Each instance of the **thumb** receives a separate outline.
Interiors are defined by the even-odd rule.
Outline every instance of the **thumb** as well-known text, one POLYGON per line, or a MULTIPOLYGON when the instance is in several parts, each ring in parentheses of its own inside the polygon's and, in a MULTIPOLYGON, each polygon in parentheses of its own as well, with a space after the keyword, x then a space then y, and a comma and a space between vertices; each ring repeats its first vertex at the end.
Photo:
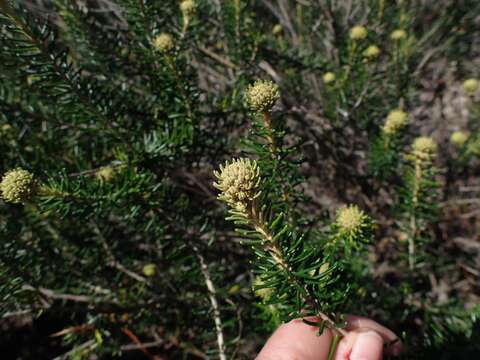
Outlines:
MULTIPOLYGON (((318 328, 306 324, 299 319, 295 319, 279 327, 267 342, 255 360, 289 360, 293 359, 312 360, 323 360, 327 359, 328 354, 332 338, 331 333, 326 329, 319 337, 318 332, 318 328)), ((308 320, 314 321, 317 318, 312 318, 308 320)))
POLYGON ((358 330, 350 333, 342 339, 336 351, 335 360, 382 360, 384 342, 382 336, 375 331, 367 329, 365 330, 358 330))

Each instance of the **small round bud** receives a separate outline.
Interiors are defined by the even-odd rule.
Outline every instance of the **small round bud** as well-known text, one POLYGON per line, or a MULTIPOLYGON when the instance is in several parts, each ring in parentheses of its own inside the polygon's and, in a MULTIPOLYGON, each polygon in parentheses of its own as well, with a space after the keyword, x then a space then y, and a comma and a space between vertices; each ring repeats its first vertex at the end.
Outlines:
POLYGON ((2 134, 3 136, 6 133, 10 132, 12 130, 12 126, 9 124, 4 124, 0 127, 0 131, 2 134))
POLYGON ((283 28, 281 24, 276 24, 272 29, 272 34, 276 35, 280 35, 283 31, 283 28))
POLYGON ((474 96, 479 86, 479 83, 477 79, 472 78, 464 81, 463 86, 464 91, 470 96, 474 96))
POLYGON ((166 33, 160 33, 154 40, 154 46, 156 50, 162 53, 167 53, 173 49, 174 45, 173 40, 171 35, 166 33))
POLYGON ((406 31, 401 29, 396 29, 398 30, 394 30, 390 35, 390 39, 395 41, 399 41, 407 37, 407 35, 406 31))
POLYGON ((156 265, 154 264, 147 264, 143 267, 142 271, 145 276, 150 277, 154 276, 156 272, 156 265))
POLYGON ((31 197, 35 190, 35 181, 33 175, 29 171, 19 168, 9 171, 4 175, 0 184, 0 190, 3 197, 5 201, 13 203, 22 203, 31 198, 31 197))
POLYGON ((466 132, 460 131, 456 131, 451 134, 450 140, 453 145, 460 147, 464 145, 467 141, 469 136, 468 135, 466 132))
POLYGON ((419 137, 414 140, 412 147, 414 158, 420 161, 431 161, 436 154, 437 149, 437 145, 432 138, 428 137, 419 137))
POLYGON ((235 159, 230 163, 226 161, 225 165, 220 165, 220 171, 214 171, 214 176, 218 179, 213 185, 222 192, 217 197, 238 210, 245 210, 247 203, 253 200, 260 195, 260 183, 261 179, 260 172, 256 161, 245 158, 235 159))
POLYGON ((364 50, 363 55, 365 58, 369 59, 373 59, 379 56, 380 54, 380 49, 375 45, 370 45, 364 50))
POLYGON ((340 208, 337 212, 336 223, 341 233, 353 235, 354 234, 361 232, 364 227, 368 224, 368 218, 366 214, 355 205, 351 205, 340 208))
POLYGON ((280 97, 278 86, 271 81, 265 80, 257 80, 254 84, 249 86, 247 90, 245 98, 247 103, 251 110, 259 112, 267 112, 271 110, 277 101, 280 97))
POLYGON ((326 84, 330 84, 335 81, 336 77, 334 73, 332 72, 328 72, 323 75, 323 82, 326 84))
POLYGON ((393 135, 406 126, 408 119, 407 115, 404 111, 397 109, 399 110, 394 110, 389 113, 384 124, 383 128, 383 132, 387 135, 393 135))
POLYGON ((368 34, 368 30, 365 27, 357 25, 358 26, 354 26, 350 31, 350 38, 355 41, 357 40, 361 40, 366 38, 368 34))
POLYGON ((191 0, 185 0, 180 3, 180 8, 183 14, 187 16, 190 15, 194 14, 196 10, 196 5, 195 1, 191 0))
POLYGON ((115 174, 115 170, 113 167, 109 166, 106 166, 101 168, 95 173, 96 178, 102 182, 109 182, 114 179, 115 174))
POLYGON ((265 287, 264 284, 265 284, 263 280, 260 276, 256 276, 255 278, 254 285, 254 293, 264 301, 267 301, 272 297, 273 293, 273 289, 271 288, 265 287))

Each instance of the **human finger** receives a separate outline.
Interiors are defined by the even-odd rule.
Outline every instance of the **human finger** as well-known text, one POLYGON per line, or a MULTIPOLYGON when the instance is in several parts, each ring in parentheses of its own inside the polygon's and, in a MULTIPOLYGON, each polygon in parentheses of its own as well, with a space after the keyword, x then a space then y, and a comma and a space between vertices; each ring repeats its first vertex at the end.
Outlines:
POLYGON ((347 324, 346 329, 348 331, 353 331, 361 329, 369 329, 374 331, 378 333, 382 338, 385 344, 385 353, 396 356, 400 355, 403 349, 403 346, 398 336, 394 332, 387 328, 381 325, 375 321, 364 317, 352 315, 346 315, 347 324))
MULTIPOLYGON (((323 360, 327 359, 328 354, 332 338, 330 331, 326 329, 319 337, 318 332, 318 328, 304 323, 301 319, 295 319, 279 327, 269 339, 255 360, 290 360, 294 359, 311 360, 323 360)), ((310 321, 319 321, 315 318, 311 318, 310 321)))

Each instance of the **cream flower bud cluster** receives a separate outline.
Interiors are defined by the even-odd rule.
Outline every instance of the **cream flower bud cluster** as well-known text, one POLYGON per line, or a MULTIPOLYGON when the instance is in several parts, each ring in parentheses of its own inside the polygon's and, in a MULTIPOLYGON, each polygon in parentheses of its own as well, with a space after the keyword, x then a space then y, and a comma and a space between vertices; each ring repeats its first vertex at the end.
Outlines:
POLYGON ((195 1, 191 0, 185 0, 180 3, 180 9, 185 16, 188 16, 194 14, 196 10, 196 5, 195 1))
POLYGON ((383 126, 383 132, 387 135, 392 135, 396 133, 407 125, 408 119, 407 115, 404 111, 397 109, 398 110, 393 110, 389 113, 383 126))
POLYGON ((278 86, 271 81, 265 80, 257 80, 254 84, 249 86, 246 92, 245 98, 247 104, 251 110, 259 112, 267 112, 271 110, 277 101, 280 97, 278 86))
POLYGON ((9 171, 4 175, 0 184, 0 191, 2 196, 5 201, 13 203, 22 203, 29 199, 33 193, 35 188, 35 182, 34 177, 29 171, 19 168, 9 171))
POLYGON ((350 33, 350 38, 353 40, 361 40, 366 38, 368 34, 368 30, 365 27, 358 25, 351 28, 350 33))
POLYGON ((470 96, 474 96, 476 92, 479 87, 479 83, 477 79, 472 78, 464 81, 463 86, 465 92, 470 96))
POLYGON ((272 28, 272 32, 274 35, 278 35, 282 33, 283 32, 283 28, 281 24, 277 24, 272 28))
POLYGON ((222 192, 218 196, 218 198, 238 210, 245 210, 246 206, 257 197, 260 195, 260 185, 261 179, 260 174, 260 170, 255 160, 251 160, 247 158, 241 158, 239 159, 233 159, 231 163, 227 162, 223 165, 220 165, 220 171, 214 171, 214 175, 217 180, 213 185, 222 192))
POLYGON ((345 234, 354 234, 360 232, 367 224, 368 218, 366 214, 355 205, 349 205, 338 210, 336 218, 336 223, 341 232, 345 234))
POLYGON ((111 166, 107 166, 100 168, 95 174, 96 178, 101 181, 104 182, 110 182, 115 176, 115 169, 111 166))
POLYGON ((155 275, 157 269, 155 264, 150 263, 145 265, 144 266, 142 270, 143 274, 148 277, 151 277, 155 275))
POLYGON ((272 288, 265 287, 264 284, 265 284, 263 280, 260 276, 256 276, 258 277, 255 277, 254 286, 254 290, 256 295, 263 299, 261 300, 267 301, 271 298, 274 292, 272 288))
POLYGON ((365 58, 369 59, 373 59, 379 56, 380 54, 380 49, 375 45, 370 45, 364 50, 363 55, 365 58))
POLYGON ((156 50, 162 53, 166 53, 172 50, 174 46, 174 43, 171 35, 167 33, 161 33, 154 39, 153 43, 156 50))
POLYGON ((420 161, 431 161, 435 157, 437 149, 437 145, 432 138, 428 137, 419 137, 414 140, 412 147, 413 153, 415 160, 420 161))
POLYGON ((464 145, 467 141, 469 136, 467 135, 469 134, 463 131, 456 131, 451 134, 450 140, 453 145, 460 147, 464 145))
POLYGON ((403 39, 407 37, 407 35, 406 31, 401 29, 396 29, 398 30, 394 30, 390 35, 390 38, 395 41, 398 41, 403 39))
POLYGON ((323 82, 326 84, 330 84, 335 81, 336 77, 334 73, 332 72, 328 72, 323 75, 323 82))

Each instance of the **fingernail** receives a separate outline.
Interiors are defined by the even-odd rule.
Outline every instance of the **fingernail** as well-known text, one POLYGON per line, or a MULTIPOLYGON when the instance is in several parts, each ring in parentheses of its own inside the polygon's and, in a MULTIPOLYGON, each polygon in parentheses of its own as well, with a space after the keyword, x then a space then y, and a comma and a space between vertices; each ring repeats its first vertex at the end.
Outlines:
POLYGON ((383 347, 383 340, 379 334, 373 331, 366 331, 358 334, 357 338, 353 346, 352 351, 350 357, 351 360, 377 360, 381 359, 382 355, 383 347))

